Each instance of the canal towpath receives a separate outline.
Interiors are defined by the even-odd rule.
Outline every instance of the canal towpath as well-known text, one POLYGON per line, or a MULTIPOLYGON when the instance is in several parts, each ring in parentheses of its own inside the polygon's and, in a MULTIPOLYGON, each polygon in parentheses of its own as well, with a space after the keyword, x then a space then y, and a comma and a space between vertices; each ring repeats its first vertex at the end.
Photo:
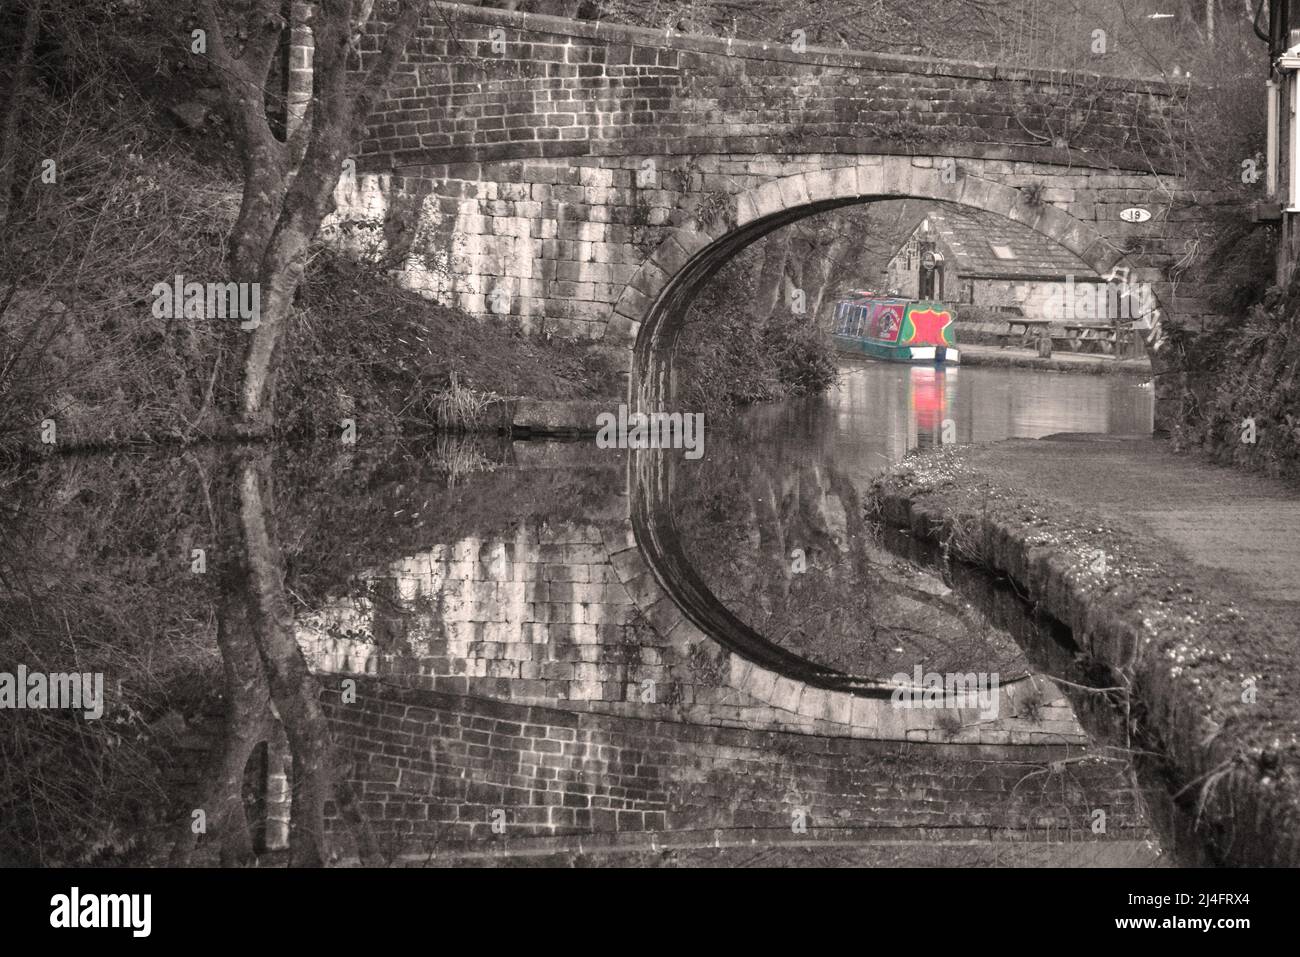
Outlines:
POLYGON ((1027 598, 1070 627, 1081 655, 1104 668, 1126 691, 1145 737, 1165 752, 1174 799, 1189 805, 1223 863, 1296 865, 1300 860, 1300 722, 1294 703, 1295 688, 1300 685, 1300 484, 1241 472, 1173 451, 1166 441, 1140 436, 1062 434, 1039 439, 944 447, 911 457, 876 481, 872 499, 884 521, 941 544, 948 553, 1010 578, 1027 598))

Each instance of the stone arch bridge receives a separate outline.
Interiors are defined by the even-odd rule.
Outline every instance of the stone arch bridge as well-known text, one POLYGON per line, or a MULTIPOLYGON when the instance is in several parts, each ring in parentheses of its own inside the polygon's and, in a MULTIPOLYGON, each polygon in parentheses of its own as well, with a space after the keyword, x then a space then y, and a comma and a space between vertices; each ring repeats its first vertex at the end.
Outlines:
MULTIPOLYGON (((729 256, 772 229, 827 209, 879 199, 914 197, 956 202, 1010 217, 1065 245, 1098 273, 1150 284, 1158 305, 1146 337, 1156 373, 1158 426, 1179 390, 1179 368, 1165 334, 1172 317, 1195 330, 1210 315, 1203 286, 1170 280, 1170 268, 1193 251, 1188 239, 1208 217, 1206 197, 1194 195, 1177 174, 1179 131, 1185 128, 1181 88, 1162 82, 720 39, 441 3, 417 31, 384 103, 374 112, 357 158, 357 176, 341 181, 335 225, 344 238, 376 233, 356 226, 382 224, 387 243, 402 245, 403 282, 475 315, 516 316, 525 327, 600 340, 627 362, 632 400, 652 406, 667 398, 669 358, 685 306, 698 288, 729 256), (1152 212, 1146 223, 1125 222, 1119 213, 1136 205, 1152 212)), ((361 40, 363 61, 378 55, 385 25, 371 22, 361 40)))

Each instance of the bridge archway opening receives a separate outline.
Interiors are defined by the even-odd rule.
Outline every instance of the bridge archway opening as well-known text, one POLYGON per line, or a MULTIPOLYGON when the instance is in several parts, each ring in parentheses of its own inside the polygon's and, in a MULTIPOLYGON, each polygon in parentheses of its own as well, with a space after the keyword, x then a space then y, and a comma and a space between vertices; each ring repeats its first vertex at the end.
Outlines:
MULTIPOLYGON (((1066 248, 1097 277, 1141 275, 1141 266, 1093 227, 1055 206, 1045 205, 1020 189, 969 175, 945 185, 933 170, 911 167, 909 157, 883 157, 883 163, 784 177, 732 198, 731 219, 709 227, 694 222, 678 227, 643 265, 620 298, 607 333, 611 345, 630 345, 632 353, 629 405, 645 410, 662 408, 673 399, 673 359, 690 303, 718 271, 742 250, 770 233, 809 217, 846 207, 903 199, 955 205, 1005 217, 1066 248)), ((1172 371, 1162 332, 1164 305, 1154 291, 1151 298, 1154 308, 1145 325, 1146 350, 1155 380, 1172 371)), ((1161 428, 1161 413, 1157 407, 1156 428, 1161 428)))
MULTIPOLYGON (((911 166, 909 158, 885 159, 880 165, 850 168, 830 177, 804 173, 770 183, 732 199, 733 219, 711 228, 694 223, 681 226, 650 257, 621 300, 610 330, 633 340, 629 406, 645 411, 667 408, 674 402, 674 359, 691 302, 724 265, 748 246, 779 229, 818 214, 859 205, 906 199, 925 204, 955 204, 1011 219, 1070 250, 1096 277, 1137 272, 1143 265, 1124 256, 1092 226, 1055 207, 1033 204, 1018 189, 973 176, 946 189, 925 187, 936 178, 911 166)), ((697 627, 745 659, 818 688, 867 696, 880 693, 848 673, 802 658, 768 638, 767 631, 742 610, 719 599, 673 517, 680 496, 666 452, 644 451, 631 457, 629 478, 633 524, 641 551, 662 588, 697 627)), ((1159 376, 1168 364, 1159 349, 1159 315, 1146 338, 1153 374, 1159 376)))

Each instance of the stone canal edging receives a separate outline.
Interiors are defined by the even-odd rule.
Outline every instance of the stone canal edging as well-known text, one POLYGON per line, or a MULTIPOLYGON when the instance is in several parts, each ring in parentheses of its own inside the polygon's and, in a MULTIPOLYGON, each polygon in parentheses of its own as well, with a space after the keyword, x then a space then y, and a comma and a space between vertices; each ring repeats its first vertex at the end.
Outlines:
POLYGON ((1021 593, 1071 629, 1082 655, 1103 666, 1127 689, 1133 719, 1162 747, 1172 796, 1194 819, 1200 835, 1226 865, 1300 865, 1300 804, 1298 800, 1294 657, 1280 662, 1266 650, 1278 646, 1266 615, 1250 616, 1202 581, 1173 547, 1138 536, 1093 514, 998 484, 996 472, 975 470, 964 462, 962 449, 952 448, 912 457, 877 480, 867 503, 882 522, 940 547, 947 554, 1011 579, 1021 593), (1262 660, 1281 673, 1253 670, 1262 660))
POLYGON ((1122 375, 1150 377, 1153 372, 1150 363, 1144 359, 1116 359, 1112 356, 1059 352, 1047 359, 1025 350, 966 344, 961 343, 959 334, 961 365, 969 367, 1018 368, 1057 372, 1102 375, 1122 375))
POLYGON ((471 420, 454 423, 456 429, 466 432, 496 433, 519 439, 550 437, 561 438, 594 435, 598 432, 597 415, 617 408, 619 400, 614 398, 598 399, 542 399, 518 396, 493 396, 471 420))

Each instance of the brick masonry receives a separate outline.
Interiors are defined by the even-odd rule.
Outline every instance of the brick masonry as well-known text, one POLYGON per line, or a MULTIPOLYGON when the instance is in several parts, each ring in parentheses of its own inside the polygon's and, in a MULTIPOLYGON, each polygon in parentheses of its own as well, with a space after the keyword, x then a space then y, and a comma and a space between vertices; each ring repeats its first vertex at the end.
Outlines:
MULTIPOLYGON (((670 342, 684 304, 715 263, 772 228, 833 206, 885 198, 917 197, 960 202, 1019 220, 1067 246, 1104 276, 1121 267, 1132 281, 1151 282, 1161 309, 1148 336, 1158 372, 1169 371, 1161 321, 1170 314, 1195 328, 1210 314, 1203 286, 1169 282, 1168 269, 1186 254, 1187 225, 1206 213, 1170 168, 1171 138, 1183 123, 1179 88, 1161 83, 879 55, 730 41, 445 4, 448 18, 423 23, 358 152, 358 175, 340 182, 337 215, 329 227, 344 243, 373 244, 380 224, 409 244, 402 282, 477 316, 515 316, 524 328, 602 340, 629 363, 635 399, 658 401, 630 355, 638 341, 661 364, 652 332, 670 342), (1118 214, 1137 204, 1154 214, 1146 224, 1125 223, 1118 214)), ((365 62, 377 55, 385 25, 371 23, 361 42, 365 62)), ((1158 377, 1158 399, 1173 395, 1176 377, 1158 377)))
MULTIPOLYGON (((897 709, 884 695, 838 692, 760 664, 690 622, 647 559, 630 516, 646 497, 620 456, 611 461, 608 497, 585 503, 588 522, 523 522, 507 534, 444 541, 370 571, 374 596, 337 600, 297 620, 299 642, 320 682, 341 762, 386 855, 570 852, 576 847, 611 849, 642 841, 728 846, 832 840, 876 847, 903 842, 925 849, 1093 842, 1152 860, 1145 814, 1128 766, 1088 740, 1062 693, 1041 676, 1004 686, 993 719, 960 709, 897 709), (1091 830, 1098 811, 1106 812, 1104 833, 1091 830)), ((345 859, 356 852, 351 830, 332 819, 335 851, 345 859)))
POLYGON ((1002 744, 1086 745, 1087 739, 1060 690, 1042 676, 1000 686, 994 716, 969 707, 895 708, 887 690, 870 696, 824 689, 794 674, 766 668, 723 646, 685 618, 629 539, 630 525, 620 522, 519 529, 511 540, 461 539, 397 561, 371 574, 391 600, 342 599, 298 621, 298 640, 326 687, 338 689, 346 676, 374 675, 394 685, 631 717, 886 740, 1002 744))
MULTIPOLYGON (((382 847, 393 853, 419 854, 458 844, 486 844, 566 835, 575 851, 581 842, 630 834, 702 835, 704 839, 776 841, 844 837, 869 841, 980 842, 1008 840, 1132 841, 1150 837, 1125 765, 1077 749, 915 745, 787 734, 590 714, 416 690, 360 678, 357 699, 344 705, 336 693, 326 693, 325 706, 365 813, 382 847), (1098 810, 1105 813, 1105 832, 1093 832, 1098 810)), ((356 853, 342 823, 330 820, 339 854, 356 853)))
MULTIPOLYGON (((874 153, 876 141, 965 143, 1005 149, 1004 158, 1031 158, 1025 148, 1072 150, 1088 165, 1109 166, 1115 156, 1140 169, 1168 170, 1168 130, 1181 123, 1181 89, 1168 83, 880 54, 721 39, 441 3, 442 11, 428 16, 409 45, 387 99, 371 117, 362 151, 379 170, 444 161, 583 155, 874 153)), ((377 58, 387 25, 371 20, 361 41, 363 66, 377 58)))

